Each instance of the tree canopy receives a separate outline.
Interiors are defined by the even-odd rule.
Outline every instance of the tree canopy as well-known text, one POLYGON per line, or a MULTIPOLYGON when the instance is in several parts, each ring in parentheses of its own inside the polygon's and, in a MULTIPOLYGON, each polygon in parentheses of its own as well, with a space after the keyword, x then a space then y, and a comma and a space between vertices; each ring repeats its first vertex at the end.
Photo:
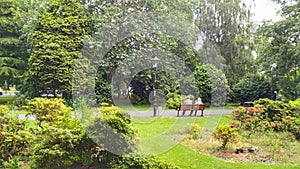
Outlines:
POLYGON ((261 71, 271 78, 273 83, 279 88, 281 93, 288 99, 295 99, 299 96, 298 92, 292 92, 297 90, 297 85, 299 85, 299 80, 290 80, 293 79, 299 79, 299 74, 297 74, 297 70, 300 65, 300 48, 299 44, 300 40, 299 34, 300 32, 300 28, 299 24, 300 20, 299 15, 300 17, 299 8, 300 2, 295 0, 288 2, 286 1, 276 0, 274 1, 281 4, 281 12, 283 19, 275 23, 266 23, 258 29, 257 34, 257 43, 258 59, 257 59, 260 71, 261 71))

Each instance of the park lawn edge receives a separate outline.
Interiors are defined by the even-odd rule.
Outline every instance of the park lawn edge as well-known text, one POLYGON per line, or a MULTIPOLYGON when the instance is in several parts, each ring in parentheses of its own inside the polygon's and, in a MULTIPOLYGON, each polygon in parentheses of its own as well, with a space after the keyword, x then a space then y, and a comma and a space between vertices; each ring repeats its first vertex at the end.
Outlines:
POLYGON ((192 150, 191 148, 179 144, 174 147, 168 151, 161 154, 157 155, 157 158, 161 160, 166 162, 171 163, 179 167, 184 169, 187 168, 196 168, 215 169, 219 169, 217 168, 224 169, 239 169, 237 168, 244 169, 264 169, 268 168, 273 169, 299 169, 299 166, 291 164, 269 164, 259 163, 249 162, 241 163, 228 161, 216 158, 209 155, 199 153, 192 150))

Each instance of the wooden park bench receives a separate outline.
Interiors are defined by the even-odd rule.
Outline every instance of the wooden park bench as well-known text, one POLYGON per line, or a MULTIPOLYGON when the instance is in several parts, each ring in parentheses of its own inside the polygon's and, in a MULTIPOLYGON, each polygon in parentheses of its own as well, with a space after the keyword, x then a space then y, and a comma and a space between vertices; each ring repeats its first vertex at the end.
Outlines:
POLYGON ((193 111, 195 111, 194 115, 196 116, 197 115, 197 111, 200 110, 201 110, 201 116, 203 116, 203 113, 205 108, 205 104, 183 104, 182 106, 181 104, 179 108, 177 108, 177 116, 179 116, 179 112, 182 111, 183 111, 182 114, 183 117, 185 113, 185 111, 190 111, 190 116, 192 115, 193 111))

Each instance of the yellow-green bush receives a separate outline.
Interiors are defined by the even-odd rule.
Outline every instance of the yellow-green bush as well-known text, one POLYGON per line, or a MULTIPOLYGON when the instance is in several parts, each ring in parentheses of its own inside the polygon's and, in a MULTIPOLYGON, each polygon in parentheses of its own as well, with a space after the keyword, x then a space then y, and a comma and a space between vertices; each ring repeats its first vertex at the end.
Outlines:
POLYGON ((218 126, 214 132, 212 133, 214 138, 215 138, 221 141, 222 143, 222 144, 221 148, 224 149, 226 147, 227 143, 233 143, 237 142, 238 138, 237 128, 232 128, 229 126, 218 126))
POLYGON ((9 109, 6 105, 0 105, 0 115, 2 115, 3 113, 3 115, 8 113, 9 109))
POLYGON ((24 106, 24 109, 30 112, 29 114, 35 115, 37 120, 40 122, 48 122, 61 121, 63 117, 67 118, 71 118, 71 108, 66 107, 64 103, 64 100, 60 98, 49 98, 51 99, 45 98, 33 98, 35 99, 28 100, 26 106, 24 106))
POLYGON ((30 131, 26 130, 25 123, 25 121, 14 116, 9 114, 8 113, 9 110, 7 106, 0 106, 0 168, 4 168, 3 164, 4 165, 9 165, 8 161, 14 161, 11 159, 17 158, 22 155, 26 156, 28 154, 27 153, 26 149, 31 145, 32 139, 32 135, 30 131))

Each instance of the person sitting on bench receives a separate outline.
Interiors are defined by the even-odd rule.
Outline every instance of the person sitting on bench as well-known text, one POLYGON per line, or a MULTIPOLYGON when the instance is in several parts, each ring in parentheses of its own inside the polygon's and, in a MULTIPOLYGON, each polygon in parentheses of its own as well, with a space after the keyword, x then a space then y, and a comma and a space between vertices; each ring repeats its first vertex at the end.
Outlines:
MULTIPOLYGON (((194 105, 199 105, 203 104, 202 99, 200 97, 196 100, 195 101, 194 105)), ((197 113, 197 110, 195 110, 195 117, 197 113)), ((191 116, 192 114, 192 110, 190 114, 191 116)))
MULTIPOLYGON (((192 99, 191 101, 190 96, 187 96, 185 102, 184 100, 183 105, 188 105, 188 104, 192 105, 192 99)), ((186 110, 183 110, 183 116, 185 114, 186 110)), ((192 114, 192 109, 191 112, 192 114)))

